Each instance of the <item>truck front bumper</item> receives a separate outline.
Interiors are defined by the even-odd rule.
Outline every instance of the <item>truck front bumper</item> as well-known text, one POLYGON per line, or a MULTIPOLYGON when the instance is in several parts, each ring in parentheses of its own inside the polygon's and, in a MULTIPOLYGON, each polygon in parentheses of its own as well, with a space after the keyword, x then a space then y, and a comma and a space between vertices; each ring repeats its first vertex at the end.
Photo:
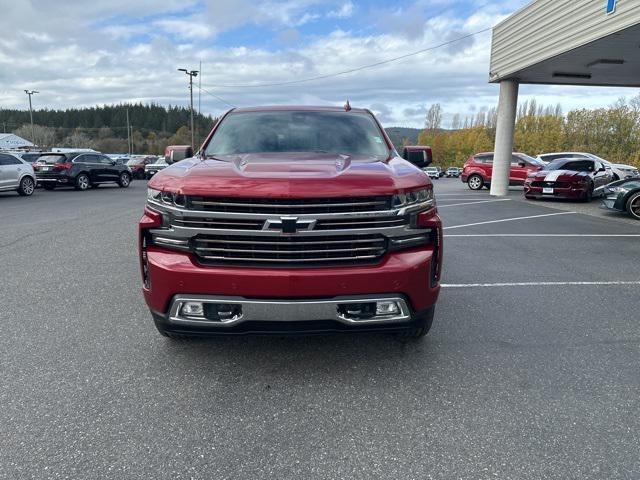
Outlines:
POLYGON ((178 295, 173 300, 168 314, 152 312, 156 324, 160 330, 165 332, 207 335, 218 335, 308 333, 405 330, 417 326, 426 318, 432 316, 432 307, 423 312, 415 312, 409 306, 405 297, 394 295, 373 295, 338 297, 332 299, 300 300, 252 300, 240 297, 229 297, 178 295), (225 320, 206 318, 194 318, 181 312, 181 306, 195 301, 225 309, 235 308, 237 313, 225 320), (358 318, 349 314, 349 309, 359 309, 363 305, 374 305, 378 302, 398 304, 398 312, 391 314, 382 314, 368 318, 358 318))
POLYGON ((151 247, 147 250, 147 267, 151 287, 143 289, 145 299, 159 328, 178 333, 223 334, 267 332, 378 330, 409 328, 429 314, 437 300, 440 286, 433 279, 434 246, 390 253, 379 264, 325 268, 294 269, 211 267, 198 265, 190 254, 151 247), (190 318, 181 314, 180 306, 187 301, 203 302, 215 305, 225 303, 241 306, 242 315, 233 321, 223 322, 216 320, 190 318), (400 314, 353 320, 347 315, 341 315, 346 304, 370 304, 378 301, 397 301, 400 314))

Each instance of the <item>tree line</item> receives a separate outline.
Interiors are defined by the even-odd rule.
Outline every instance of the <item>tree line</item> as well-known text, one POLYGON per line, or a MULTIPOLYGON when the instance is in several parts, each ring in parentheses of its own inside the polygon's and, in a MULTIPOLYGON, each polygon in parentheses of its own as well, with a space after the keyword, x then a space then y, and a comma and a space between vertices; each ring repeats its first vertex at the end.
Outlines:
MULTIPOLYGON (((541 153, 568 151, 581 151, 593 153, 615 163, 624 163, 640 166, 640 95, 628 101, 624 98, 609 107, 597 109, 576 109, 563 114, 560 105, 550 106, 540 105, 535 100, 525 101, 519 105, 515 129, 514 150, 534 156, 541 153)), ((493 150, 498 110, 494 108, 462 118, 455 114, 452 121, 452 130, 441 130, 443 112, 440 104, 433 104, 427 111, 424 130, 419 134, 418 141, 419 145, 429 145, 433 148, 434 163, 443 166, 461 166, 471 154, 493 150)))
MULTIPOLYGON (((33 111, 34 125, 33 139, 30 122, 29 111, 10 109, 0 109, 0 128, 5 132, 11 132, 33 142, 45 150, 52 147, 93 148, 102 152, 117 153, 128 153, 128 135, 130 136, 134 153, 149 154, 160 154, 168 144, 191 144, 190 129, 190 109, 183 107, 173 106, 165 107, 155 104, 146 104, 137 103, 99 106, 87 108, 73 108, 62 110, 41 109, 33 111), (130 132, 127 131, 127 110, 129 118, 130 132)), ((195 113, 194 118, 196 143, 203 140, 217 120, 210 116, 195 113)))

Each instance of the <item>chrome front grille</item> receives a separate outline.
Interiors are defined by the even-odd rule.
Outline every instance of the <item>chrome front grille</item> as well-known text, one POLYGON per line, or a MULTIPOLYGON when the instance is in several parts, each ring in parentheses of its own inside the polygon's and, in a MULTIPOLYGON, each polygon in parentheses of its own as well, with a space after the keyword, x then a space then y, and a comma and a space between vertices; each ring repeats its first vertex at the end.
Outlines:
POLYGON ((238 213, 280 215, 298 215, 365 212, 385 211, 391 209, 391 197, 387 196, 340 198, 288 199, 264 198, 257 199, 189 196, 187 200, 187 209, 221 213, 238 213))
POLYGON ((309 266, 346 263, 371 263, 383 257, 387 250, 387 240, 383 235, 363 235, 299 236, 286 236, 268 237, 252 235, 243 236, 229 235, 199 235, 192 239, 192 250, 202 263, 230 264, 240 264, 302 266, 309 266))
MULTIPOLYGON (((349 230, 356 229, 372 229, 381 228, 398 227, 409 225, 410 221, 409 216, 399 216, 378 215, 374 216, 361 218, 351 217, 324 219, 319 219, 312 230, 319 231, 349 230)), ((254 231, 262 230, 265 226, 266 220, 260 219, 245 219, 225 218, 209 216, 190 216, 188 217, 173 217, 170 222, 171 227, 201 229, 210 229, 236 231, 245 231, 249 230, 254 231)))
POLYGON ((201 265, 314 267, 329 267, 335 265, 371 264, 380 261, 388 251, 412 248, 430 243, 430 237, 424 235, 425 229, 417 226, 417 214, 433 207, 433 199, 426 195, 422 202, 408 202, 406 195, 312 199, 266 199, 186 196, 164 192, 160 194, 151 192, 147 207, 162 214, 162 226, 150 231, 149 244, 164 248, 190 252, 201 265))

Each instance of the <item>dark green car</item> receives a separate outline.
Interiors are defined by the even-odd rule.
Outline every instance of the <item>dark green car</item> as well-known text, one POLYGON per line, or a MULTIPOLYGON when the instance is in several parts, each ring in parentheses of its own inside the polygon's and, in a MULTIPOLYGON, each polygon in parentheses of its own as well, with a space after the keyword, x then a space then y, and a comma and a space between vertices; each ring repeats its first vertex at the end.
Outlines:
POLYGON ((640 220, 640 177, 616 181, 609 184, 604 187, 603 207, 610 209, 629 213, 634 218, 640 220))

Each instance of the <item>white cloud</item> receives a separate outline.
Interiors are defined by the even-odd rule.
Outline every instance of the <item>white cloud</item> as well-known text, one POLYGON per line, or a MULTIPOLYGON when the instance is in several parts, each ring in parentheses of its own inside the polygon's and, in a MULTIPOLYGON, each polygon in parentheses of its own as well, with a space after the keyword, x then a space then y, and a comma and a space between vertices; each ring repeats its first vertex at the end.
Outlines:
MULTIPOLYGON (((337 1, 328 5, 320 0, 287 0, 260 2, 245 0, 208 2, 201 15, 175 13, 196 3, 173 0, 148 0, 143 8, 136 2, 122 0, 83 2, 76 0, 61 8, 54 2, 30 2, 23 0, 3 9, 0 25, 16 34, 0 38, 0 98, 3 107, 27 108, 23 88, 34 88, 42 92, 34 98, 34 107, 62 108, 129 101, 153 101, 163 104, 185 104, 188 96, 186 80, 175 68, 182 67, 196 68, 202 60, 204 88, 237 105, 316 103, 342 105, 348 97, 353 106, 369 107, 378 112, 386 125, 421 126, 429 103, 442 103, 446 121, 456 112, 464 115, 497 103, 497 86, 488 84, 490 33, 393 63, 328 79, 291 85, 257 88, 223 88, 219 85, 278 83, 346 70, 424 48, 490 26, 506 12, 493 2, 461 17, 448 13, 427 18, 421 12, 419 3, 403 11, 418 12, 410 35, 398 12, 396 23, 375 26, 360 12, 364 7, 337 1), (274 47, 239 45, 232 48, 219 46, 232 29, 255 25, 273 30, 274 47), (315 21, 314 26, 333 11, 347 13, 351 7, 353 30, 310 35, 296 25, 315 21), (153 21, 135 21, 142 12, 154 11, 153 21)), ((522 100, 535 96, 543 103, 561 102, 565 110, 576 107, 607 105, 629 90, 560 87, 522 86, 522 100)), ((217 115, 228 107, 203 92, 203 112, 217 115)), ((503 0, 514 4, 525 0, 503 0)))
POLYGON ((355 8, 353 3, 350 1, 343 4, 339 8, 335 10, 331 10, 327 15, 327 17, 332 18, 348 18, 352 16, 354 12, 355 8))

